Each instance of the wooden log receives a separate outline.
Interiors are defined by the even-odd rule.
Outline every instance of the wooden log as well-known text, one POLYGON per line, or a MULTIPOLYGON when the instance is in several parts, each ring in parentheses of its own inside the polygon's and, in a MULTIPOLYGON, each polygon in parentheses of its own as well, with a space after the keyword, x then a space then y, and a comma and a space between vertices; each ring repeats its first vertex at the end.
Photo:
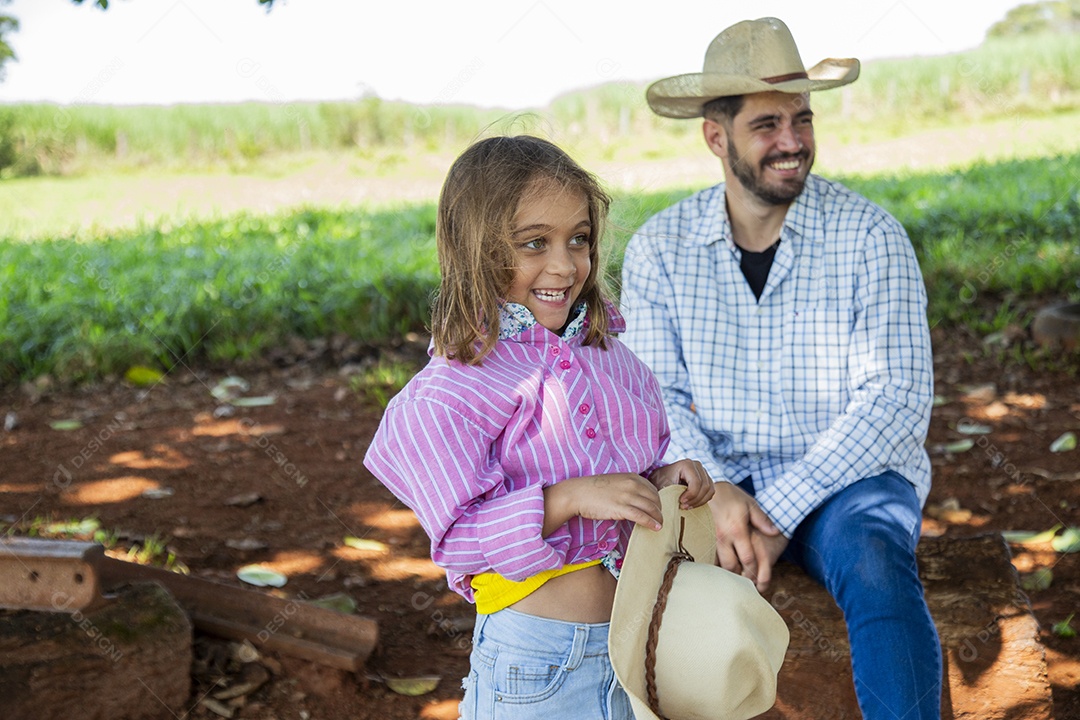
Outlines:
MULTIPOLYGON (((925 538, 916 552, 928 604, 942 643, 944 664, 942 720, 1052 720, 1052 701, 1044 650, 1038 638, 1038 626, 1025 595, 1020 591, 1006 542, 997 534, 965 538, 925 538)), ((791 564, 780 563, 767 597, 783 616, 791 633, 789 648, 779 677, 777 701, 772 710, 758 717, 764 720, 856 720, 861 717, 856 701, 850 665, 850 648, 841 612, 826 591, 791 564)))
MULTIPOLYGON (((152 720, 183 715, 190 692, 192 652, 192 627, 189 618, 166 590, 154 583, 136 583, 121 589, 113 600, 92 610, 71 612, 1 611, 0 621, 0 716, 27 720, 152 720)), ((56 609, 64 610, 64 598, 58 596, 56 609)))

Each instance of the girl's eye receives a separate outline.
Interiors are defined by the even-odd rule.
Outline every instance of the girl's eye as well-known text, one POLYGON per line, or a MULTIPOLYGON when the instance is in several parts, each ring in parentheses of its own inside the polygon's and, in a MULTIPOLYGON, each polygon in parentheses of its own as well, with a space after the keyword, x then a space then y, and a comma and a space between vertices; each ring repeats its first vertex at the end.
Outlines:
POLYGON ((543 249, 545 242, 543 238, 537 238, 522 244, 521 247, 525 249, 535 250, 539 250, 543 249))
POLYGON ((572 246, 579 247, 585 247, 589 246, 589 236, 585 234, 581 234, 571 238, 570 243, 572 246))

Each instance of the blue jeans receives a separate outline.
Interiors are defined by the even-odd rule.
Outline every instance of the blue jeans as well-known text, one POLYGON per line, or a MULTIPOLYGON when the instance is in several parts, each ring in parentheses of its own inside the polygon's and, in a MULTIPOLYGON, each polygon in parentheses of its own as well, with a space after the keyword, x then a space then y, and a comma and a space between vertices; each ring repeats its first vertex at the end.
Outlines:
POLYGON ((798 566, 827 589, 842 610, 848 630, 856 695, 865 720, 936 720, 940 718, 942 663, 940 641, 926 604, 914 554, 921 527, 921 510, 913 487, 900 475, 892 471, 856 482, 832 496, 799 525, 782 557, 798 566))
POLYGON ((634 720, 628 698, 615 677, 608 655, 608 623, 572 623, 531 616, 508 608, 489 615, 478 614, 474 632, 469 674, 462 683, 465 691, 459 710, 461 720, 557 720, 561 718, 588 718, 598 720, 634 720))

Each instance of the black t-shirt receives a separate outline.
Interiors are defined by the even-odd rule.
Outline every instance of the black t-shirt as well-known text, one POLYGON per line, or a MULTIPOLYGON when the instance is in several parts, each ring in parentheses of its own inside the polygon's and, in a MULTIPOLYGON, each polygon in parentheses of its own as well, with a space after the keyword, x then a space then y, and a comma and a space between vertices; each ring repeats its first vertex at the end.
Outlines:
POLYGON ((769 272, 775 256, 776 250, 780 242, 779 238, 773 245, 761 252, 751 252, 741 248, 740 268, 757 299, 759 299, 766 284, 769 272))

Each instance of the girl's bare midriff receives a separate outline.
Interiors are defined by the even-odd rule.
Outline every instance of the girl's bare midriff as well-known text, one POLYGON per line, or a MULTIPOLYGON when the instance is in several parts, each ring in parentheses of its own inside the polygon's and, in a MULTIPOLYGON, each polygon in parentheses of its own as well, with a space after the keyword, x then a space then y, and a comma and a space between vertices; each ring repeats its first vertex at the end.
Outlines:
POLYGON ((525 598, 510 606, 514 610, 531 615, 570 622, 604 623, 610 620, 617 581, 608 570, 600 564, 553 578, 525 598))

